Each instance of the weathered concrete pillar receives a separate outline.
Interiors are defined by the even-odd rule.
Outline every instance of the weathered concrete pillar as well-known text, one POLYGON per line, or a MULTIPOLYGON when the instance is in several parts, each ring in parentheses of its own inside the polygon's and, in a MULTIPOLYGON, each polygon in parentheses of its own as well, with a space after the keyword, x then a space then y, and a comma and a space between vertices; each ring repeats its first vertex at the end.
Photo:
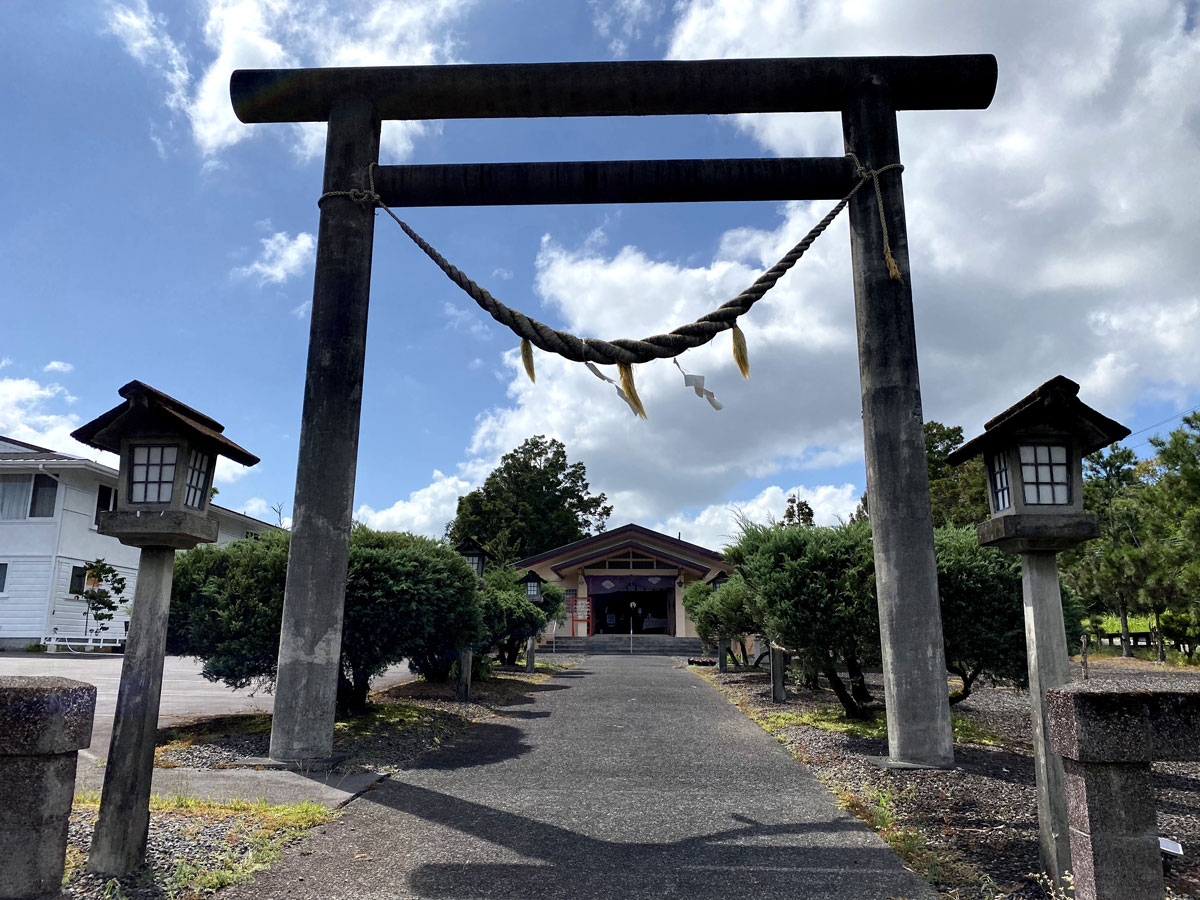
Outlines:
MULTIPOLYGON (((865 185, 850 202, 849 208, 868 499, 873 538, 890 761, 943 768, 953 764, 953 745, 936 574, 901 174, 893 169, 880 177, 886 226, 900 279, 891 278, 885 262, 879 204, 872 184, 865 185)), ((858 87, 847 99, 842 116, 846 152, 855 153, 862 164, 876 169, 900 161, 895 111, 886 86, 877 78, 858 87)))
POLYGON ((38 900, 58 896, 64 871, 69 819, 74 792, 78 750, 90 745, 96 694, 96 686, 58 677, 0 676, 0 807, 0 899, 5 900, 38 900))
MULTIPOLYGON (((331 757, 360 420, 374 224, 374 206, 340 195, 325 199, 321 206, 291 542, 283 610, 270 749, 271 759, 287 762, 311 761, 331 757)), ((368 169, 378 158, 380 121, 372 105, 360 95, 347 95, 336 100, 329 114, 323 191, 365 190, 369 186, 368 169)))
POLYGON ((473 652, 471 648, 467 648, 458 650, 458 667, 456 687, 456 700, 463 702, 470 702, 471 680, 473 657, 473 652))
POLYGON ((148 829, 154 751, 159 708, 175 550, 168 547, 144 547, 141 551, 128 637, 123 660, 113 730, 105 768, 102 798, 88 860, 88 871, 110 875, 124 875, 136 869, 144 860, 148 829))
POLYGON ((788 655, 780 648, 771 645, 769 653, 772 694, 773 702, 784 703, 787 699, 787 695, 785 679, 786 670, 788 665, 788 655))
POLYGON ((534 673, 536 665, 536 654, 537 636, 530 636, 527 641, 525 660, 525 671, 528 673, 534 673))
POLYGON ((717 644, 717 667, 719 672, 723 673, 727 671, 727 660, 729 649, 729 640, 725 638, 719 638, 717 644))
POLYGON ((1029 551, 1021 554, 1024 611, 1039 827, 1039 850, 1044 871, 1061 884, 1063 877, 1072 867, 1062 758, 1051 748, 1046 691, 1071 683, 1069 657, 1066 642, 1057 564, 1057 553, 1052 551, 1029 551))
POLYGON ((1165 894, 1155 808, 1155 793, 1151 778, 1150 761, 1200 761, 1200 690, 1182 690, 1178 680, 1164 676, 1149 684, 1144 679, 1124 690, 1110 684, 1076 683, 1048 692, 1047 700, 1052 749, 1063 756, 1073 874, 1076 900, 1161 900, 1165 894))

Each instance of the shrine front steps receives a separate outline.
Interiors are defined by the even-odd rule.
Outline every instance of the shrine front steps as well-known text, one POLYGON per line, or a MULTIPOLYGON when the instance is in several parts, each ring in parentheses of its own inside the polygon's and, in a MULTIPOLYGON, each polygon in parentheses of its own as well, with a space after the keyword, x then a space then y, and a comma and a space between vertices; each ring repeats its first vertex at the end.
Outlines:
POLYGON ((553 642, 544 637, 539 647, 539 653, 545 655, 550 654, 552 645, 556 653, 611 655, 694 656, 704 655, 705 647, 699 638, 677 637, 665 635, 633 635, 632 639, 627 635, 597 635, 590 637, 556 637, 553 642))

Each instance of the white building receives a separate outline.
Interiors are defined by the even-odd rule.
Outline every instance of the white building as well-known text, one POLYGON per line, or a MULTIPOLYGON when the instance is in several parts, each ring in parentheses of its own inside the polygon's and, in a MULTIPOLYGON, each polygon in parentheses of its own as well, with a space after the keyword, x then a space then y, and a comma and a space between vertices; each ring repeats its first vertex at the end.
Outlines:
MULTIPOLYGON (((101 557, 128 579, 122 602, 128 604, 132 600, 140 551, 96 532, 99 511, 113 509, 118 488, 118 471, 99 463, 32 445, 0 435, 0 648, 20 648, 49 639, 67 640, 71 643, 112 644, 123 641, 128 617, 126 610, 119 610, 102 631, 86 614, 86 603, 78 597, 86 587, 86 563, 101 557)), ((270 530, 276 526, 212 504, 209 515, 219 522, 218 545, 270 530)))

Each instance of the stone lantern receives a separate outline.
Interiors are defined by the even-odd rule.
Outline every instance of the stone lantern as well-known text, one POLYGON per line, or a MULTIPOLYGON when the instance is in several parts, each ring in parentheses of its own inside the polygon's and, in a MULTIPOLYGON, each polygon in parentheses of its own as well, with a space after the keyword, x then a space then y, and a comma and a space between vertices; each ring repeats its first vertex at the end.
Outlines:
POLYGON ((124 875, 139 867, 145 856, 154 751, 175 551, 217 540, 219 524, 208 516, 213 474, 218 455, 252 466, 260 460, 224 436, 222 424, 140 381, 132 381, 117 391, 125 401, 72 433, 74 438, 90 446, 120 454, 117 509, 99 515, 98 532, 141 549, 141 554, 101 802, 88 863, 89 870, 108 875, 124 875))
POLYGON ((542 593, 541 587, 545 580, 531 569, 519 580, 522 591, 527 599, 536 605, 540 602, 542 593))
POLYGON ((478 578, 482 579, 486 563, 490 556, 482 545, 475 538, 467 537, 454 548, 467 562, 474 570, 478 578))
POLYGON ((1063 762, 1050 746, 1046 692, 1070 682, 1069 653, 1066 644, 1056 554, 1100 535, 1096 516, 1083 512, 1082 457, 1128 436, 1129 429, 1078 400, 1079 384, 1058 375, 985 424, 985 432, 948 455, 948 462, 954 466, 981 454, 985 460, 991 518, 977 525, 979 544, 1021 555, 1023 594, 1039 819, 1041 859, 1047 873, 1059 881, 1071 867, 1063 762))

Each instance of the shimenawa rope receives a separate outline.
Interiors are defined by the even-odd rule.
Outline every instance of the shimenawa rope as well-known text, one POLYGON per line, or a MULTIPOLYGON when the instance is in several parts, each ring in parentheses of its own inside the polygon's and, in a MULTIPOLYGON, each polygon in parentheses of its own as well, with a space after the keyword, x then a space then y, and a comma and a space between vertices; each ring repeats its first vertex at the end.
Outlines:
POLYGON ((681 326, 668 333, 640 339, 619 339, 611 341, 582 337, 552 328, 505 305, 449 262, 384 203, 375 189, 374 176, 375 162, 368 168, 369 190, 326 191, 318 200, 318 206, 329 197, 345 197, 361 205, 379 206, 397 223, 416 245, 457 285, 483 309, 521 338, 522 361, 531 381, 535 377, 531 345, 571 360, 619 366, 621 385, 637 414, 646 417, 634 385, 631 365, 661 358, 672 358, 712 340, 721 331, 732 330, 734 356, 743 377, 749 378, 749 363, 744 335, 737 325, 737 319, 746 312, 792 268, 868 180, 873 182, 881 227, 884 258, 891 278, 898 281, 902 276, 891 252, 879 175, 893 170, 904 171, 898 162, 872 170, 863 165, 854 153, 848 153, 860 178, 850 191, 784 256, 740 294, 690 324, 681 326))

